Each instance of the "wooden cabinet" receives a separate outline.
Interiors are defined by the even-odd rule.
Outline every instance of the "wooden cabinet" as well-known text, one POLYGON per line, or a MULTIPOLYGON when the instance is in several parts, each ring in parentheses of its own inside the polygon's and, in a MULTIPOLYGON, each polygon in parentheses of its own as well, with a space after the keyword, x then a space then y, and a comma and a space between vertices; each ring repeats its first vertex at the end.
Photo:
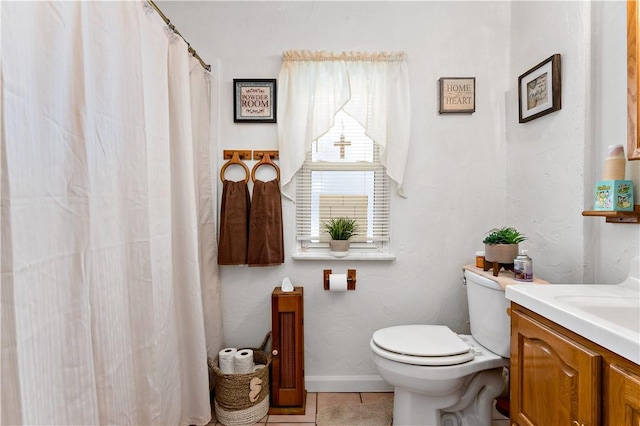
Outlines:
POLYGON ((512 304, 511 315, 511 366, 510 370, 511 390, 511 425, 529 426, 564 425, 579 426, 602 425, 609 426, 640 425, 640 366, 516 304, 512 304))
POLYGON ((599 416, 599 393, 596 388, 600 380, 600 356, 536 321, 512 310, 512 332, 511 379, 511 417, 520 425, 573 425, 575 420, 578 424, 597 424, 599 416))
POLYGON ((303 311, 303 287, 297 287, 291 292, 282 292, 280 287, 276 287, 272 294, 272 349, 271 392, 271 405, 270 414, 304 414, 305 406, 304 362, 304 334, 303 311))
POLYGON ((635 426, 640 425, 640 376, 631 372, 619 365, 615 364, 609 366, 608 373, 608 384, 609 396, 607 404, 607 424, 613 426, 635 426))

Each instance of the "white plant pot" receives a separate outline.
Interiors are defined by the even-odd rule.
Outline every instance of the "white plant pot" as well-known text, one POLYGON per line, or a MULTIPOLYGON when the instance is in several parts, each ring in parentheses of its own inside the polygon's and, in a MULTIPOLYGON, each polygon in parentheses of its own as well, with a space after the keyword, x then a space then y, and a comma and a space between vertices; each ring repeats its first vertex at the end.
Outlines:
POLYGON ((349 252, 350 242, 347 240, 331 240, 329 244, 330 244, 330 255, 339 258, 347 256, 349 252))

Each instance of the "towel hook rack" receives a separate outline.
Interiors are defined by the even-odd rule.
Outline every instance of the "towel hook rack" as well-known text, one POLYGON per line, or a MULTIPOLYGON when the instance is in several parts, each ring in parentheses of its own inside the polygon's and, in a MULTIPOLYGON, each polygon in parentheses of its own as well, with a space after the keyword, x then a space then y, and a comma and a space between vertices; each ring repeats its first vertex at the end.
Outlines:
POLYGON ((220 174, 220 178, 224 183, 225 179, 224 175, 226 170, 230 166, 235 164, 239 165, 244 168, 246 175, 244 182, 247 183, 251 175, 251 173, 248 167, 242 160, 251 158, 251 151, 249 150, 238 151, 230 150, 224 150, 223 153, 224 159, 231 159, 221 167, 220 174))
POLYGON ((276 179, 279 183, 280 179, 280 168, 270 159, 272 158, 279 159, 279 151, 254 151, 254 160, 261 160, 257 163, 256 163, 252 169, 251 174, 252 181, 255 183, 256 179, 255 175, 258 168, 263 165, 267 165, 271 166, 275 169, 276 173, 276 179))

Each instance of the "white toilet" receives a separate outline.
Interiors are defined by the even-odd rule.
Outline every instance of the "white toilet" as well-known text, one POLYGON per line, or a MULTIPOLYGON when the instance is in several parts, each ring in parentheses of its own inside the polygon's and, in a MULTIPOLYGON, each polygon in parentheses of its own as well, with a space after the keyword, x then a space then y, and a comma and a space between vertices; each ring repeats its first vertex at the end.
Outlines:
POLYGON ((405 325, 380 329, 373 334, 370 344, 377 369, 382 378, 394 387, 393 425, 440 425, 444 426, 467 425, 472 426, 491 425, 493 400, 504 390, 503 367, 509 365, 510 345, 510 318, 507 312, 509 301, 505 298, 504 291, 496 282, 465 269, 464 273, 467 290, 471 335, 458 335, 445 326, 435 325, 405 325))

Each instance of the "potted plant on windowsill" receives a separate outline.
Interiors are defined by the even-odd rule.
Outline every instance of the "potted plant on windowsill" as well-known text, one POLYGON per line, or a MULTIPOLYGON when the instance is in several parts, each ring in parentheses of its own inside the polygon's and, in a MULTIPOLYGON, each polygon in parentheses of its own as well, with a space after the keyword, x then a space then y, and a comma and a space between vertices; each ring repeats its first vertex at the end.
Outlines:
POLYGON ((322 224, 331 238, 330 243, 330 254, 335 257, 345 257, 348 253, 350 244, 349 239, 352 237, 357 235, 358 225, 357 220, 346 217, 340 217, 336 218, 331 218, 322 224))
POLYGON ((519 243, 526 240, 526 236, 512 227, 492 228, 487 234, 483 241, 485 245, 485 259, 490 262, 494 262, 508 264, 512 264, 519 253, 519 243))

